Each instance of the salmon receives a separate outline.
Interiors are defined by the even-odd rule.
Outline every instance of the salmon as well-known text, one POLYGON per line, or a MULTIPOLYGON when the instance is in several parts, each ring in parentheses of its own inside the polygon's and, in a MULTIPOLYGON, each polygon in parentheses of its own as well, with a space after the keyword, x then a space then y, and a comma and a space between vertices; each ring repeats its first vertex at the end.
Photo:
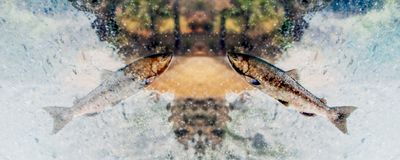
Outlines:
POLYGON ((287 72, 282 70, 262 59, 249 55, 238 53, 229 53, 228 58, 233 68, 249 82, 255 87, 274 98, 284 105, 292 108, 307 116, 312 116, 316 115, 324 117, 328 119, 343 133, 347 134, 346 120, 349 116, 357 107, 351 106, 347 106, 329 107, 324 99, 319 98, 303 87, 297 80, 297 74, 295 69, 287 72))
POLYGON ((74 118, 86 115, 87 116, 94 115, 106 109, 110 106, 113 106, 132 95, 142 90, 147 86, 158 76, 166 70, 172 58, 172 55, 156 54, 158 55, 153 55, 142 58, 135 61, 125 67, 118 70, 111 74, 96 88, 84 97, 75 101, 72 107, 64 107, 52 106, 43 108, 54 118, 53 131, 54 134, 61 130, 62 128, 74 118))

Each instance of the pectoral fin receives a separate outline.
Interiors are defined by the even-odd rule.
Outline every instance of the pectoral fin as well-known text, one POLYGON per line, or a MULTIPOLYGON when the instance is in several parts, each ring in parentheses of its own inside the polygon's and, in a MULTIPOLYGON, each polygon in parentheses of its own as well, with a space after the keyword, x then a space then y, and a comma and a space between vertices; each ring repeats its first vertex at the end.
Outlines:
POLYGON ((299 113, 301 114, 308 117, 313 117, 317 114, 312 113, 302 112, 299 113))
POLYGON ((279 102, 287 107, 288 105, 289 107, 289 102, 282 100, 280 100, 278 99, 279 102))

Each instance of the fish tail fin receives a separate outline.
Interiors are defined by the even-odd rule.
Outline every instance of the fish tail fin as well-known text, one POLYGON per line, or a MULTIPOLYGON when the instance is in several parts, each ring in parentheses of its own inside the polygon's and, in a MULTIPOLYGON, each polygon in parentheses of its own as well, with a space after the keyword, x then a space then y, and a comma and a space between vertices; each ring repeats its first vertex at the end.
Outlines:
POLYGON ((53 129, 52 133, 55 134, 59 131, 68 123, 72 120, 73 116, 71 108, 67 107, 59 107, 53 106, 51 107, 44 107, 43 109, 46 111, 53 117, 54 121, 53 125, 53 129))
POLYGON ((333 112, 334 113, 333 116, 331 116, 330 120, 342 133, 347 134, 348 134, 347 129, 346 120, 355 109, 357 109, 356 107, 352 106, 337 106, 339 107, 334 107, 330 108, 333 112))

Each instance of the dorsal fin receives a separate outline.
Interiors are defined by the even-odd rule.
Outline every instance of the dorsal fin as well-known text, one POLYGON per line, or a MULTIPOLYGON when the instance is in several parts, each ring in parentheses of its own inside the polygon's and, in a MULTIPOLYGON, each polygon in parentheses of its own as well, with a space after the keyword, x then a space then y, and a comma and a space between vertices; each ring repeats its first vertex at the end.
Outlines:
POLYGON ((321 102, 324 102, 322 103, 327 104, 327 100, 324 98, 319 98, 321 102))
POLYGON ((297 69, 294 69, 286 71, 286 75, 287 74, 291 77, 296 80, 299 80, 299 76, 298 71, 297 69))

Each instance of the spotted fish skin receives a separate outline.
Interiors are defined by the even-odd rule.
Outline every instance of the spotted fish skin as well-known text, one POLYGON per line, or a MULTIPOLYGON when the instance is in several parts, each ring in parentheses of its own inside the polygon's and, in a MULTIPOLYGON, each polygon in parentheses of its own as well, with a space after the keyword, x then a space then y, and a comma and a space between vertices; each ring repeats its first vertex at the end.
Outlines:
POLYGON ((59 131, 69 122, 74 118, 86 115, 87 116, 94 115, 105 110, 107 107, 116 105, 121 101, 138 92, 151 83, 155 77, 163 73, 171 61, 172 55, 167 55, 159 54, 145 57, 134 62, 127 66, 116 71, 107 78, 97 87, 86 96, 76 101, 72 107, 47 107, 43 108, 54 118, 53 134, 59 131))
POLYGON ((318 115, 327 118, 342 132, 346 134, 347 133, 346 118, 357 108, 352 106, 332 107, 328 106, 325 101, 317 97, 306 89, 295 80, 290 74, 259 58, 249 55, 237 53, 231 53, 227 55, 232 66, 237 72, 245 77, 254 86, 277 100, 283 104, 289 106, 307 116, 318 115), (255 80, 258 83, 254 83, 255 80))

